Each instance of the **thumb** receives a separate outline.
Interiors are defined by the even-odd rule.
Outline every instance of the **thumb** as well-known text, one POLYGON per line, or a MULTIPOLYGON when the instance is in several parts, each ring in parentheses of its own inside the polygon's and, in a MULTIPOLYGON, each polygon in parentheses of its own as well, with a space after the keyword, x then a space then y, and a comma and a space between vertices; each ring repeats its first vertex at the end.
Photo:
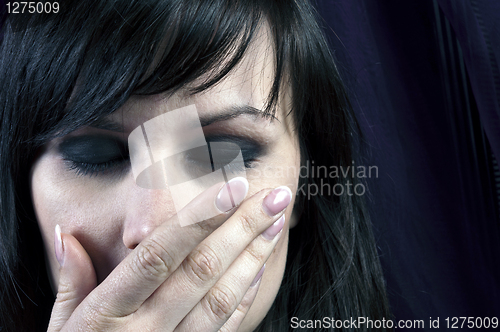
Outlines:
POLYGON ((62 234, 58 224, 55 230, 55 237, 54 241, 56 256, 60 264, 59 276, 58 291, 51 315, 48 331, 51 332, 60 331, 75 309, 92 290, 97 286, 96 275, 90 258, 85 250, 76 238, 69 234, 62 234))

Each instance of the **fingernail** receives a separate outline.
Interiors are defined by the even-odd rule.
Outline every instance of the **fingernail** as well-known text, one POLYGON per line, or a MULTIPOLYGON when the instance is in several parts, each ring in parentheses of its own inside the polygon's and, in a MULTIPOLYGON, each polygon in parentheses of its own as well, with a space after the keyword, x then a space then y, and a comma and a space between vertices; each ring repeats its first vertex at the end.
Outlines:
POLYGON ((227 182, 222 188, 219 192, 216 198, 216 206, 220 212, 226 212, 230 210, 240 204, 248 193, 249 186, 248 182, 245 178, 241 177, 236 177, 227 182))
POLYGON ((265 268, 266 265, 264 264, 254 279, 250 287, 254 287, 258 283, 262 276, 264 272, 265 268))
POLYGON ((288 206, 292 198, 292 193, 290 189, 286 186, 280 186, 274 190, 266 196, 263 202, 263 208, 266 213, 270 216, 274 216, 288 206))
POLYGON ((57 224, 55 228, 54 247, 55 245, 55 254, 60 266, 62 266, 64 261, 63 248, 61 233, 61 229, 59 225, 57 224))
POLYGON ((285 221, 285 216, 284 214, 276 221, 266 230, 261 234, 268 240, 273 240, 276 236, 283 228, 285 221))

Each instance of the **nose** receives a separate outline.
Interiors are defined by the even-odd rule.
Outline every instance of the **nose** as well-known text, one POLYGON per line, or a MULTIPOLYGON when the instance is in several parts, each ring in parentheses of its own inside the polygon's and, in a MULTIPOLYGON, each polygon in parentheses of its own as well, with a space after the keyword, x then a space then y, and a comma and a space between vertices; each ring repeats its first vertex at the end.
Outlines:
POLYGON ((161 224, 169 219, 176 213, 173 201, 170 193, 168 189, 144 189, 135 185, 129 190, 128 201, 125 207, 126 211, 125 215, 125 219, 123 223, 123 243, 128 249, 133 249, 161 224))

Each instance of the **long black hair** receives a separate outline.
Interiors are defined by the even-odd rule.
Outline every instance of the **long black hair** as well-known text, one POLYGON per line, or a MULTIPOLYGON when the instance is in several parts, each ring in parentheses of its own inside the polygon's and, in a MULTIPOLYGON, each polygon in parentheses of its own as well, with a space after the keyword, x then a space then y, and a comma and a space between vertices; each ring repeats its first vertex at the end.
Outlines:
MULTIPOLYGON (((47 279, 40 235, 30 198, 29 177, 30 169, 37 152, 48 140, 68 133, 115 111, 133 95, 150 95, 189 87, 191 93, 198 93, 215 85, 239 63, 260 28, 267 22, 272 37, 275 77, 264 111, 272 115, 284 87, 290 87, 292 94, 290 114, 294 120, 300 140, 302 162, 313 161, 318 165, 350 166, 357 155, 359 130, 332 56, 312 6, 306 0, 226 0, 196 1, 190 0, 144 1, 97 0, 60 3, 60 11, 56 14, 9 15, 0 30, 0 117, 1 128, 0 151, 0 330, 24 330, 45 329, 54 299, 47 279), (207 78, 193 88, 192 83, 201 77, 207 78)), ((300 222, 291 232, 285 277, 273 306, 259 327, 259 331, 288 331, 291 318, 310 319, 334 318, 343 320, 360 317, 375 319, 390 318, 383 277, 369 219, 360 195, 328 194, 297 198, 296 208, 300 213, 300 222)), ((343 177, 329 177, 321 180, 332 186, 354 184, 359 180, 349 174, 343 177)), ((317 178, 301 178, 301 185, 317 184, 317 178)))

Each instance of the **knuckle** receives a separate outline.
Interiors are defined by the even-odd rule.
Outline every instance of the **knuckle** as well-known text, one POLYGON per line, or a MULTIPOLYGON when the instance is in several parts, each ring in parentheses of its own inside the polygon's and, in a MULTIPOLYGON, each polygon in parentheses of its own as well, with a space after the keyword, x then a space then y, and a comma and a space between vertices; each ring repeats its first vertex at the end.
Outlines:
POLYGON ((218 225, 218 221, 214 218, 209 218, 192 225, 196 228, 196 231, 205 236, 210 234, 216 229, 218 225))
POLYGON ((238 328, 241 321, 246 315, 248 311, 249 308, 244 306, 241 302, 232 314, 231 316, 218 331, 219 332, 229 332, 236 331, 238 328))
POLYGON ((259 264, 263 264, 260 262, 264 262, 266 257, 266 255, 260 250, 255 250, 257 249, 250 247, 248 247, 244 249, 245 252, 247 257, 253 262, 251 263, 259 264))
POLYGON ((220 286, 214 286, 209 293, 206 298, 206 307, 210 315, 218 320, 225 322, 232 314, 234 310, 237 303, 237 297, 229 288, 220 286))
POLYGON ((217 331, 220 332, 229 332, 231 331, 229 327, 225 325, 224 325, 217 331))
POLYGON ((254 300, 257 293, 251 287, 246 293, 241 301, 235 310, 241 314, 246 315, 254 300))
POLYGON ((169 251, 162 247, 158 241, 153 238, 151 238, 141 244, 135 257, 135 265, 140 273, 148 280, 155 280, 163 278, 164 279, 170 275, 174 266, 174 260, 169 251))
POLYGON ((74 300, 77 299, 77 295, 74 288, 71 284, 61 282, 58 286, 58 291, 56 297, 56 302, 59 303, 69 302, 74 300))
POLYGON ((251 215, 243 213, 239 217, 239 221, 244 231, 248 234, 252 235, 256 233, 258 229, 259 224, 257 220, 251 215))
POLYGON ((218 279, 222 274, 222 264, 218 256, 211 248, 207 246, 203 246, 192 253, 186 258, 186 265, 188 270, 187 274, 194 277, 194 281, 197 283, 203 283, 207 282, 211 280, 218 279))

